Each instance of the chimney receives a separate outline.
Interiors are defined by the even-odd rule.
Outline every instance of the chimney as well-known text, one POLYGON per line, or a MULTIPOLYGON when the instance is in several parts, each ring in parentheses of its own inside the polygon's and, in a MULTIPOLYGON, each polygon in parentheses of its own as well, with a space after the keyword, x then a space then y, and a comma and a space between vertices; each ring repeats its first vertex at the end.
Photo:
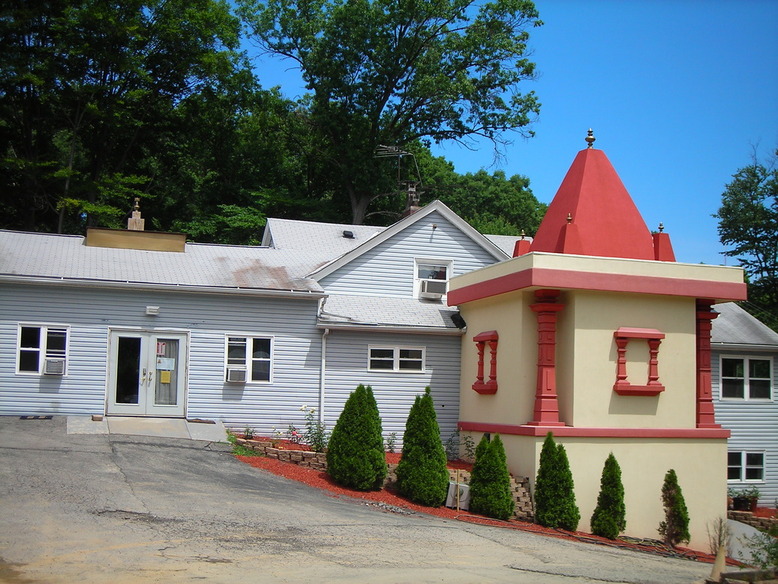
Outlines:
POLYGON ((421 209, 419 202, 419 196, 416 190, 417 183, 411 181, 407 181, 407 198, 406 207, 401 216, 404 218, 412 214, 421 209))
POLYGON ((145 220, 141 218, 141 213, 139 210, 139 200, 140 200, 137 196, 134 200, 134 205, 131 218, 128 219, 127 224, 127 229, 134 231, 144 231, 145 227, 145 220))

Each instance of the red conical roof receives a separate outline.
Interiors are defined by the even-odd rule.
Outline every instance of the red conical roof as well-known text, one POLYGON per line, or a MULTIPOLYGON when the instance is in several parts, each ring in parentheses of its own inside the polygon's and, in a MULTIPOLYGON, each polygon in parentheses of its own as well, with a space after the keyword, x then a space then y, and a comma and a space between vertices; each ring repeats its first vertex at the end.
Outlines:
POLYGON ((590 147, 578 153, 549 207, 532 243, 531 251, 652 260, 656 259, 652 235, 622 182, 604 152, 590 147))

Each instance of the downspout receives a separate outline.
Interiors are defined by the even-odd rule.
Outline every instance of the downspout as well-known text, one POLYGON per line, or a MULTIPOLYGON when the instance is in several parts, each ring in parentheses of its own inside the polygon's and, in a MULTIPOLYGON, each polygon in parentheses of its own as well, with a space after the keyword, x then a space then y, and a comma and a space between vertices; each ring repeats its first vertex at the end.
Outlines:
POLYGON ((322 333, 321 350, 320 381, 319 396, 318 419, 320 423, 324 423, 325 392, 326 376, 326 355, 327 337, 330 332, 330 328, 325 328, 322 333))

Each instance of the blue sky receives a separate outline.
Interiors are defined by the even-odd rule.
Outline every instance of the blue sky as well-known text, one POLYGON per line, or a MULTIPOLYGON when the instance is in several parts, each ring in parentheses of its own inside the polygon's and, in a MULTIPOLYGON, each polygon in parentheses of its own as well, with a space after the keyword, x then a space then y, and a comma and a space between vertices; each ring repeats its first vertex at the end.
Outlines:
MULTIPOLYGON (((528 176, 535 196, 543 202, 551 201, 576 153, 585 147, 585 133, 591 126, 597 139, 595 147, 604 150, 652 230, 663 221, 680 262, 735 265, 736 261, 722 257, 715 217, 726 184, 737 170, 750 162, 754 150, 764 160, 778 147, 778 0, 535 0, 545 26, 532 30, 530 43, 540 76, 523 89, 536 91, 542 104, 540 118, 533 127, 536 137, 526 140, 517 135, 502 157, 496 160, 491 144, 483 143, 474 152, 452 144, 435 147, 434 152, 453 162, 459 173, 474 172, 481 168, 528 176)), ((263 86, 280 85, 289 98, 299 94, 284 79, 272 80, 268 66, 258 66, 263 86)))

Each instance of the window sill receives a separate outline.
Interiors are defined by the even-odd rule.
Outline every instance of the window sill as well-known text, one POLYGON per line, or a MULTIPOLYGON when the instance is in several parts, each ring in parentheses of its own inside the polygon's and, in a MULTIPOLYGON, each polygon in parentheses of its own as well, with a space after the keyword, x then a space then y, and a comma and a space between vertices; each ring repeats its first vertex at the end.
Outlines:
POLYGON ((472 389, 478 393, 484 395, 488 395, 497 393, 498 386, 496 382, 489 382, 477 383, 479 382, 472 384, 472 389))
POLYGON ((613 389, 617 394, 625 396, 655 396, 664 391, 665 387, 661 384, 649 385, 634 385, 627 383, 620 384, 615 384, 613 389))

